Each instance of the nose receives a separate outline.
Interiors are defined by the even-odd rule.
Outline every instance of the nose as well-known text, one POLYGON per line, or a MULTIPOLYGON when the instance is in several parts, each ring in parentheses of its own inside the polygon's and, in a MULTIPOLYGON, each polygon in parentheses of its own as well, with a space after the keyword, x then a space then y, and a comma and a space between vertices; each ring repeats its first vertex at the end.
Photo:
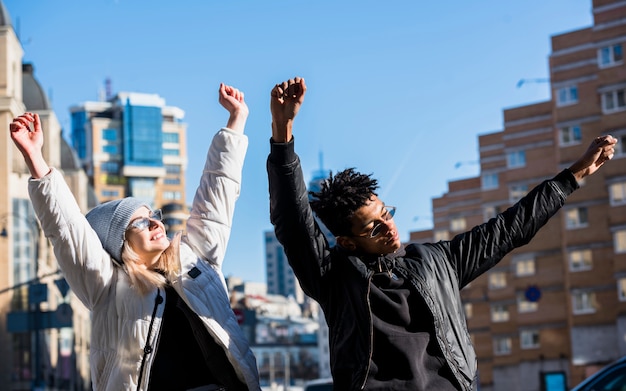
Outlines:
POLYGON ((149 224, 149 229, 151 230, 160 226, 159 223, 159 221, 151 218, 149 218, 150 226, 149 224))
POLYGON ((385 229, 385 234, 389 233, 394 231, 395 226, 393 222, 393 218, 390 218, 390 219, 383 222, 382 224, 384 225, 385 229))

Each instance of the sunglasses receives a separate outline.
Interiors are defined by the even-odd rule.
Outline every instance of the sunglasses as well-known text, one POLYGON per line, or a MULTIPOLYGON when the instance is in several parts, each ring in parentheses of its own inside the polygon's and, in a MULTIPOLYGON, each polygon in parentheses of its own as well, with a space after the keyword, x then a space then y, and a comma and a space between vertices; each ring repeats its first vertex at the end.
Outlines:
POLYGON ((150 227, 152 221, 162 221, 162 212, 159 208, 158 210, 151 211, 150 215, 148 217, 144 217, 138 218, 132 221, 129 225, 127 229, 135 228, 140 232, 150 227))
POLYGON ((362 235, 355 235, 361 237, 374 238, 378 236, 382 231, 385 226, 385 223, 390 220, 394 217, 396 211, 396 207, 392 206, 384 206, 384 213, 379 221, 375 223, 371 230, 367 233, 362 235))

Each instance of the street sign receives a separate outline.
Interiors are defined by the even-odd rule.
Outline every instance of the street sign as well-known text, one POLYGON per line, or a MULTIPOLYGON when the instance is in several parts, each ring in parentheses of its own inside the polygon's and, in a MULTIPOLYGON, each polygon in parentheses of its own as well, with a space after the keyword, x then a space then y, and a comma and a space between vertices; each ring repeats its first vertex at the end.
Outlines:
POLYGON ((38 283, 28 285, 28 289, 29 305, 37 305, 43 302, 47 301, 48 295, 48 291, 47 284, 38 283))
POLYGON ((11 333, 19 333, 54 328, 72 327, 72 316, 73 312, 71 306, 67 302, 59 305, 55 311, 15 311, 7 313, 7 330, 11 333))

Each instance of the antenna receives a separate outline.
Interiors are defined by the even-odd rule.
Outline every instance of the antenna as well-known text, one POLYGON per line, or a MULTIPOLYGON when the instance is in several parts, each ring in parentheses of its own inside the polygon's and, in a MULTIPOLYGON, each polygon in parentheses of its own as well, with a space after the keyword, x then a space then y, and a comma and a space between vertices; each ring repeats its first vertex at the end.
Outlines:
POLYGON ((106 99, 107 101, 111 99, 111 84, 112 86, 111 80, 108 76, 105 81, 106 95, 106 99))

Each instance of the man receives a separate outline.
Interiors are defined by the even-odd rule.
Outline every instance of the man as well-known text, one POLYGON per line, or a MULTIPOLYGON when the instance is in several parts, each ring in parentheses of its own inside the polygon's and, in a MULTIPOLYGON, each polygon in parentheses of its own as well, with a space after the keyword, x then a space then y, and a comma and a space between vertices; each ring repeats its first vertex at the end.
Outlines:
POLYGON ((616 139, 610 136, 597 137, 578 161, 555 177, 540 184, 508 210, 487 222, 450 240, 436 243, 402 245, 393 218, 395 210, 377 197, 377 181, 352 169, 347 169, 327 179, 309 203, 298 156, 294 153, 293 122, 304 100, 306 85, 304 79, 297 77, 276 85, 271 92, 272 131, 271 150, 267 164, 269 180, 271 218, 277 236, 304 291, 321 305, 328 323, 333 381, 336 390, 470 390, 476 387, 476 358, 466 326, 459 290, 496 264, 510 251, 529 242, 537 232, 563 205, 567 196, 578 188, 578 181, 594 172, 613 156, 616 139), (338 244, 331 249, 313 218, 313 210, 336 238, 338 244))

